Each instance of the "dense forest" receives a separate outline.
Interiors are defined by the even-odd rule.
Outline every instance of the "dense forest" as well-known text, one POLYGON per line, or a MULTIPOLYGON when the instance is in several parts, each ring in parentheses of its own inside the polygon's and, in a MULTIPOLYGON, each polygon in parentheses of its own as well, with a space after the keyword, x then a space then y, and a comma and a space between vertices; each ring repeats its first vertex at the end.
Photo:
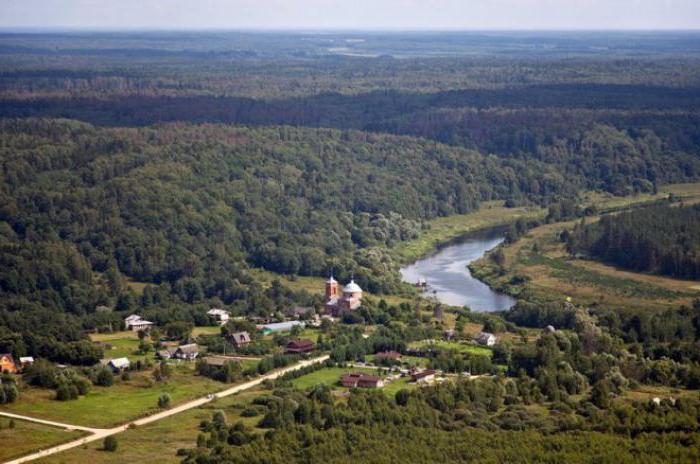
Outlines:
MULTIPOLYGON (((237 382, 299 360, 280 352, 301 330, 262 339, 254 324, 260 319, 283 320, 288 309, 323 308, 320 291, 292 290, 280 282, 332 273, 343 283, 351 277, 369 294, 359 310, 319 323, 316 350, 331 355, 327 366, 344 366, 386 349, 422 356, 426 367, 441 370, 455 381, 396 393, 351 391, 339 402, 326 387, 293 389, 292 378, 322 367, 318 364, 265 383, 249 408, 259 427, 228 422, 222 411, 202 423, 196 445, 178 452, 186 464, 309 462, 624 462, 697 461, 700 406, 695 390, 700 389, 700 299, 662 313, 624 312, 605 302, 589 309, 566 301, 521 300, 508 312, 480 313, 418 299, 400 279, 397 245, 429 235, 432 219, 479 211, 485 201, 502 200, 504 208, 542 207, 542 218, 521 218, 505 229, 506 241, 513 245, 536 224, 585 217, 564 240, 572 256, 589 257, 629 269, 691 279, 700 279, 700 207, 663 205, 586 220, 598 212, 588 199, 657 192, 666 184, 700 181, 700 36, 696 33, 361 33, 247 33, 214 32, 0 33, 0 353, 41 358, 17 384, 9 374, 3 378, 0 403, 14 401, 26 385, 55 389, 57 398, 70 400, 114 381, 98 363, 109 344, 91 342, 88 333, 122 331, 124 315, 136 313, 155 323, 153 347, 140 332, 139 351, 156 349, 162 334, 172 343, 190 342, 194 326, 215 325, 206 310, 219 306, 231 312, 231 323, 195 340, 210 353, 225 354, 232 349, 222 334, 249 330, 254 340, 238 354, 262 356, 257 367, 196 365, 196 373, 223 383, 237 382), (495 347, 472 350, 468 328, 505 335, 495 347), (448 319, 456 330, 452 348, 419 345, 444 336, 448 319), (641 385, 659 389, 659 402, 634 399, 641 385), (386 296, 401 293, 415 299, 398 303, 386 296), (473 381, 459 377, 466 371, 481 377, 473 381)), ((168 362, 140 367, 164 377, 168 362)))
POLYGON ((600 221, 587 225, 580 223, 568 237, 567 247, 571 254, 590 256, 611 264, 636 271, 647 272, 694 280, 700 279, 700 206, 673 207, 665 205, 604 217, 600 221))
POLYGON ((0 186, 0 290, 5 347, 14 347, 23 332, 21 352, 52 353, 55 360, 94 358, 98 353, 84 354, 82 330, 118 325, 117 314, 94 312, 101 304, 122 311, 150 308, 170 308, 151 315, 160 322, 203 317, 195 305, 224 304, 242 313, 264 313, 297 296, 264 290, 249 268, 262 268, 284 274, 325 275, 332 267, 341 280, 353 274, 362 287, 373 292, 396 293, 400 283, 390 248, 401 241, 417 237, 431 218, 475 211, 484 200, 501 199, 511 204, 557 205, 590 188, 620 194, 655 191, 659 184, 697 180, 700 173, 698 40, 693 34, 509 34, 484 37, 477 34, 399 35, 179 34, 165 33, 135 34, 0 34, 0 155, 3 182, 0 186), (30 338, 31 327, 42 327, 42 342, 30 338), (128 286, 147 284, 143 296, 137 297, 128 286), (335 52, 338 43, 355 53, 335 52))

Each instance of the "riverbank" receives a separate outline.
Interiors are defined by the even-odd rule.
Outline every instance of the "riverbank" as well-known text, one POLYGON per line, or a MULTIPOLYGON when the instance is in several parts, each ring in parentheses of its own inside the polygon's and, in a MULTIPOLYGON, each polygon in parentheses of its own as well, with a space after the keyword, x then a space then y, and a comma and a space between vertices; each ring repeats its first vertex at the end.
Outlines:
POLYGON ((402 265, 409 264, 429 255, 448 243, 453 243, 466 236, 480 230, 506 226, 521 218, 528 219, 538 219, 546 217, 546 209, 534 206, 507 208, 502 201, 490 201, 482 203, 480 209, 470 213, 437 218, 428 222, 428 228, 422 231, 420 236, 413 240, 401 242, 391 249, 391 252, 402 265))
MULTIPOLYGON (((569 256, 565 249, 565 244, 558 239, 562 231, 572 229, 581 219, 549 224, 534 228, 514 243, 500 246, 499 262, 486 256, 470 264, 472 274, 495 289, 520 299, 543 302, 550 301, 561 301, 570 298, 574 303, 592 307, 604 307, 624 311, 661 311, 691 304, 694 299, 700 297, 700 286, 695 282, 623 270, 592 260, 575 259, 569 256)), ((682 198, 686 204, 700 202, 700 183, 665 186, 664 190, 682 198)), ((654 200, 644 197, 634 201, 631 197, 617 199, 606 207, 613 212, 635 208, 654 200)), ((599 220, 600 216, 585 217, 587 223, 599 220)))
MULTIPOLYGON (((507 226, 521 218, 530 220, 535 219, 545 219, 548 210, 535 205, 507 208, 503 200, 483 202, 478 210, 466 214, 435 218, 427 222, 427 226, 416 239, 400 242, 389 251, 401 265, 410 264, 435 252, 447 244, 455 242, 471 234, 481 230, 507 226)), ((583 207, 593 206, 602 212, 616 212, 666 199, 671 194, 686 201, 693 201, 700 198, 700 183, 685 183, 660 186, 658 193, 645 193, 622 197, 603 192, 586 191, 579 195, 578 204, 583 207)))
POLYGON ((468 307, 473 310, 483 312, 489 312, 509 309, 515 304, 515 300, 506 295, 493 291, 489 286, 472 276, 468 268, 469 263, 480 258, 487 252, 500 244, 503 239, 503 234, 496 229, 488 229, 488 232, 483 233, 447 246, 442 247, 439 251, 400 269, 404 282, 413 283, 425 278, 428 285, 426 292, 431 298, 435 298, 443 304, 458 307, 468 307))

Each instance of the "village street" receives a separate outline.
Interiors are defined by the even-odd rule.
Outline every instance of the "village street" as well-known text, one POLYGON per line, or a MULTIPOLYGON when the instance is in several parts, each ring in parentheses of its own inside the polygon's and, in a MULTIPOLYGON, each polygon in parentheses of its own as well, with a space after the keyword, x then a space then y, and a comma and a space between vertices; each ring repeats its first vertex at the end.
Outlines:
POLYGON ((127 430, 131 424, 138 426, 143 426, 191 409, 198 407, 219 398, 229 396, 249 389, 259 385, 266 380, 275 379, 286 373, 314 364, 324 362, 329 358, 328 354, 311 359, 305 360, 293 365, 275 371, 250 381, 234 386, 222 391, 193 400, 163 411, 109 429, 91 428, 44 420, 32 417, 0 412, 0 416, 23 420, 73 430, 80 430, 90 433, 90 435, 36 452, 13 460, 7 461, 2 464, 18 464, 23 463, 54 454, 111 436, 127 430))

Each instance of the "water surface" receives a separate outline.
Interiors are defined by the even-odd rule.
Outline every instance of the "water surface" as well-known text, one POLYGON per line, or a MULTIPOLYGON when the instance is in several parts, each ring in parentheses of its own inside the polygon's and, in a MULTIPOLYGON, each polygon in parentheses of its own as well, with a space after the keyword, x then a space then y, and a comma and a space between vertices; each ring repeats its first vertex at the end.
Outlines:
POLYGON ((480 311, 495 311, 508 309, 515 304, 515 300, 509 296, 494 291, 487 285, 472 276, 467 265, 483 256, 487 251, 495 247, 503 241, 503 237, 499 235, 468 238, 456 244, 446 246, 434 254, 405 267, 400 270, 403 280, 410 283, 415 283, 421 278, 426 279, 428 286, 427 294, 433 294, 442 303, 454 306, 467 306, 473 310, 480 311))

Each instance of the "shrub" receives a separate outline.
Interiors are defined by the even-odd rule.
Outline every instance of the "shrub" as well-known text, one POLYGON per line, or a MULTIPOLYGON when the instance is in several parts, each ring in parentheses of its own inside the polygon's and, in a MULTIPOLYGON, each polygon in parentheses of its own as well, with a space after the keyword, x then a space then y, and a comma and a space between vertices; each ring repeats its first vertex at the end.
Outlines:
POLYGON ((246 408, 239 414, 243 417, 254 417, 259 415, 259 412, 254 408, 246 408))
POLYGON ((77 387, 71 384, 65 383, 61 383, 56 390, 56 400, 61 401, 67 401, 77 399, 78 395, 77 387))
POLYGON ((159 397, 158 401, 158 405, 159 407, 164 409, 169 407, 170 406, 171 398, 166 392, 159 397))
POLYGON ((107 387, 112 386, 114 381, 114 377, 112 372, 110 368, 104 367, 106 368, 101 369, 97 376, 96 381, 97 385, 107 387))
POLYGON ((103 448, 105 451, 114 452, 118 449, 118 442, 115 436, 109 436, 104 439, 103 444, 103 448))

